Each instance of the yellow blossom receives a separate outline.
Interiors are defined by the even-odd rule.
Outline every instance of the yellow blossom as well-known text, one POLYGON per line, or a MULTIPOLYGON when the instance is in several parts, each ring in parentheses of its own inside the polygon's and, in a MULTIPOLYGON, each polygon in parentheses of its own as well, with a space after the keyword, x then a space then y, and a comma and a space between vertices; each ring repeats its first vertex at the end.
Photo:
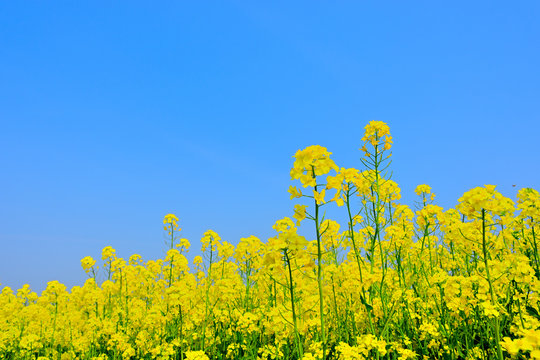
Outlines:
POLYGON ((317 190, 313 190, 314 198, 317 204, 320 205, 325 203, 324 197, 325 195, 325 189, 324 189, 320 192, 315 191, 317 190))
POLYGON ((299 226, 301 221, 305 219, 306 217, 306 211, 307 205, 298 205, 298 204, 294 206, 294 213, 293 218, 297 219, 296 220, 296 226, 299 226))

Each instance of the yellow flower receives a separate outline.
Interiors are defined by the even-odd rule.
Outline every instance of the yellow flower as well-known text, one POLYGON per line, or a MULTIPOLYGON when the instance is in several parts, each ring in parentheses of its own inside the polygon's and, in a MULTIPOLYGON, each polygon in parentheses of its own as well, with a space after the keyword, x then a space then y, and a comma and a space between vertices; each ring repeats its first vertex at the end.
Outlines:
POLYGON ((295 187, 291 185, 291 187, 290 185, 288 191, 291 195, 290 196, 291 201, 294 198, 300 198, 302 196, 302 192, 298 189, 295 187))
POLYGON ((485 301, 480 304, 484 311, 484 315, 488 317, 497 317, 501 314, 500 313, 489 301, 485 301))
MULTIPOLYGON (((389 150, 393 142, 390 134, 390 130, 387 124, 381 121, 370 121, 368 125, 366 125, 364 135, 362 139, 365 143, 369 143, 373 146, 377 146, 380 145, 380 140, 383 139, 384 141, 384 149, 389 150)), ((369 154, 365 144, 361 149, 364 153, 369 154)))
POLYGON ((213 230, 209 230, 204 233, 202 240, 201 238, 202 248, 202 252, 206 251, 207 247, 210 245, 211 247, 211 251, 216 251, 221 239, 219 235, 215 232, 213 230))
POLYGON ((520 348, 517 342, 518 341, 513 340, 508 337, 504 337, 502 341, 500 343, 503 348, 512 356, 514 356, 518 354, 520 350, 520 348))
MULTIPOLYGON (((327 176, 327 182, 326 189, 335 189, 339 191, 342 190, 343 186, 344 175, 340 172, 335 176, 327 176)), ((346 170, 344 169, 342 168, 342 170, 346 170)))
POLYGON ((294 217, 297 221, 296 222, 296 226, 299 226, 301 221, 305 219, 306 217, 306 211, 307 205, 295 205, 294 208, 294 212, 293 219, 294 217))
POLYGON ((501 195, 499 192, 495 191, 495 185, 486 185, 483 187, 476 187, 466 192, 462 197, 458 199, 459 203, 455 208, 470 218, 475 217, 479 217, 479 213, 482 209, 495 215, 513 214, 514 210, 515 210, 513 201, 501 195))
POLYGON ((325 194, 325 189, 323 189, 320 193, 315 190, 313 190, 315 200, 318 205, 326 203, 325 202, 324 198, 325 194))
POLYGON ((284 218, 277 221, 275 223, 272 228, 278 232, 285 232, 289 230, 294 228, 294 224, 292 220, 288 217, 284 217, 284 218))
POLYGON ((141 255, 137 254, 132 254, 134 255, 131 255, 128 261, 130 265, 135 265, 142 261, 142 259, 141 255))
POLYGON ((524 188, 519 190, 517 195, 518 201, 518 210, 522 210, 520 211, 519 218, 523 219, 528 217, 536 219, 540 219, 540 193, 532 188, 524 188))
POLYGON ((425 194, 430 194, 431 192, 431 187, 425 184, 421 184, 423 185, 418 185, 414 190, 416 194, 420 196, 420 195, 425 194))
POLYGON ((115 257, 115 249, 114 249, 110 246, 106 246, 102 251, 102 259, 104 260, 109 259, 115 257))
POLYGON ((180 251, 188 251, 190 247, 190 243, 188 239, 184 238, 181 238, 179 244, 175 245, 176 247, 180 249, 180 251))
POLYGON ((208 356, 203 352, 205 351, 186 351, 186 360, 209 360, 208 356))
POLYGON ((179 219, 173 214, 166 214, 163 220, 164 225, 165 224, 171 223, 175 225, 176 225, 176 223, 179 219))
POLYGON ((92 257, 88 256, 87 256, 82 259, 81 260, 81 265, 85 272, 88 273, 93 266, 94 266, 96 262, 92 257))
MULTIPOLYGON (((165 223, 164 230, 169 230, 173 229, 179 231, 181 231, 181 229, 177 223, 179 219, 173 214, 166 214, 163 220, 164 225, 165 223)), ((169 234, 170 236, 170 231, 169 234)))
POLYGON ((324 147, 317 145, 313 145, 302 150, 298 150, 293 157, 296 159, 290 173, 292 180, 299 179, 303 186, 306 187, 310 186, 313 187, 316 185, 316 176, 327 174, 333 169, 337 171, 338 167, 330 158, 331 153, 324 147))
POLYGON ((193 260, 194 265, 198 267, 201 265, 202 265, 203 261, 202 257, 200 256, 195 256, 193 260))

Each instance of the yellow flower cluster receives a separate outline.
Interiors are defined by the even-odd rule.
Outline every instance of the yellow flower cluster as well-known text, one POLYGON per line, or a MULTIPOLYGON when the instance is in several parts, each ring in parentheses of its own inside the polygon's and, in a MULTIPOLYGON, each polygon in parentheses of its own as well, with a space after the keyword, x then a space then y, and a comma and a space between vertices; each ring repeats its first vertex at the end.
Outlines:
POLYGON ((179 219, 173 214, 166 214, 163 220, 164 225, 164 230, 172 229, 179 230, 177 231, 181 230, 178 225, 177 223, 179 219))
POLYGON ((518 208, 521 212, 520 214, 520 218, 527 218, 536 219, 536 221, 540 221, 540 196, 539 192, 531 188, 524 188, 519 191, 517 195, 518 201, 518 208))
POLYGON ((87 273, 90 271, 95 264, 96 262, 92 257, 88 256, 87 256, 82 259, 81 260, 81 265, 84 271, 87 273))
POLYGON ((358 170, 353 168, 341 168, 335 176, 328 175, 326 189, 334 189, 337 191, 331 201, 335 201, 337 206, 343 206, 347 199, 347 194, 351 195, 355 194, 358 196, 362 196, 369 193, 371 184, 369 172, 362 173, 358 170))
POLYGON ((365 153, 369 153, 366 147, 367 143, 371 144, 374 148, 384 143, 383 147, 385 150, 389 150, 393 143, 392 137, 390 134, 390 130, 389 126, 385 123, 381 121, 374 121, 369 122, 365 129, 365 133, 362 139, 365 143, 361 150, 365 152, 365 153))
POLYGON ((291 170, 290 175, 292 179, 299 179, 303 186, 304 187, 316 187, 316 176, 327 174, 333 169, 337 171, 338 169, 337 165, 330 158, 331 153, 324 147, 317 145, 312 145, 303 150, 298 150, 294 156, 295 159, 293 167, 291 170))
POLYGON ((492 214, 493 215, 504 215, 508 213, 512 214, 515 210, 513 201, 505 197, 495 190, 496 185, 486 185, 483 187, 476 187, 466 192, 462 197, 458 199, 459 203, 457 209, 462 213, 470 218, 481 216, 480 212, 483 210, 492 214))
MULTIPOLYGON (((88 281, 69 290, 57 281, 51 281, 39 296, 26 285, 16 291, 4 286, 0 294, 0 359, 65 360, 175 359, 194 360, 225 359, 349 360, 468 359, 540 359, 540 262, 539 245, 540 193, 532 189, 520 189, 516 203, 498 193, 492 184, 465 192, 455 209, 444 209, 434 204, 430 186, 420 184, 414 191, 424 199, 415 209, 400 203, 401 191, 397 183, 382 175, 378 154, 366 169, 338 168, 324 147, 312 146, 296 153, 291 177, 314 191, 307 196, 295 187, 288 188, 291 198, 310 198, 311 204, 295 204, 293 218, 285 217, 274 222, 275 235, 264 241, 252 235, 241 239, 234 246, 209 229, 201 238, 201 253, 190 261, 185 255, 191 241, 175 237, 179 219, 168 213, 163 220, 170 244, 163 259, 147 260, 136 254, 124 260, 111 245, 103 248, 100 263, 88 256, 80 261, 88 281), (335 220, 319 212, 321 206, 335 204, 335 220), (335 196, 327 201, 325 191, 335 190, 335 196), (326 183, 317 183, 326 174, 326 183)), ((370 122, 363 139, 374 146, 392 144, 388 126, 381 122, 370 122)))

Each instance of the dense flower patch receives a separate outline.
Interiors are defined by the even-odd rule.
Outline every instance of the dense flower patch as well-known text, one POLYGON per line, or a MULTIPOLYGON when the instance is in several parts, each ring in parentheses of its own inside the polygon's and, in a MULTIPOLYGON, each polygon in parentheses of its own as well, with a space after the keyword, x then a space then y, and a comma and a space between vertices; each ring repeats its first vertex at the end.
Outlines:
POLYGON ((208 230, 201 239, 202 253, 190 263, 185 256, 191 242, 179 236, 178 218, 171 213, 164 217, 164 228, 170 240, 166 258, 146 261, 136 254, 127 259, 117 257, 112 247, 103 248, 101 263, 87 256, 80 261, 90 279, 68 291, 65 286, 53 280, 39 297, 27 285, 15 292, 6 286, 0 295, 0 358, 5 359, 339 359, 540 359, 539 256, 537 239, 540 217, 540 193, 527 187, 518 192, 516 203, 500 194, 492 184, 465 192, 455 209, 445 210, 433 203, 435 196, 428 184, 415 188, 420 200, 415 208, 400 204, 400 187, 387 176, 393 142, 387 124, 374 120, 367 125, 361 150, 363 170, 337 167, 326 148, 314 145, 298 151, 290 174, 296 185, 289 188, 290 197, 304 202, 294 205, 294 215, 275 221, 276 235, 265 242, 254 236, 241 239, 236 246, 220 238, 214 231, 208 230), (326 207, 335 205, 347 220, 344 225, 323 216, 326 207), (309 240, 297 233, 300 226, 312 228, 313 238, 309 240))

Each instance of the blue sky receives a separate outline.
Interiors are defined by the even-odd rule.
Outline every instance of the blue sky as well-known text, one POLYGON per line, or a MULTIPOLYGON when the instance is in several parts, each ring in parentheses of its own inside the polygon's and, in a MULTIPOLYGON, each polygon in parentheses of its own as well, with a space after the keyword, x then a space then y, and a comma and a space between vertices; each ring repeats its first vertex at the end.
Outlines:
POLYGON ((179 217, 182 233, 196 248, 204 230, 213 229, 230 243, 253 234, 264 240, 273 235, 272 225, 277 219, 292 215, 293 204, 286 190, 291 183, 289 173, 295 151, 315 143, 327 147, 339 166, 361 167, 359 150, 364 126, 371 120, 387 121, 394 137, 392 178, 400 184, 404 203, 414 205, 414 187, 427 182, 437 194, 436 203, 449 209, 468 188, 496 183, 498 191, 513 198, 520 187, 540 188, 538 157, 540 78, 540 3, 533 1, 378 2, 324 1, 108 2, 92 2, 1 2, 0 12, 0 285, 18 288, 26 282, 40 292, 53 279, 72 287, 85 281, 79 259, 88 255, 98 258, 102 248, 111 244, 123 258, 137 253, 150 260, 164 254, 162 219, 170 211, 179 217))

